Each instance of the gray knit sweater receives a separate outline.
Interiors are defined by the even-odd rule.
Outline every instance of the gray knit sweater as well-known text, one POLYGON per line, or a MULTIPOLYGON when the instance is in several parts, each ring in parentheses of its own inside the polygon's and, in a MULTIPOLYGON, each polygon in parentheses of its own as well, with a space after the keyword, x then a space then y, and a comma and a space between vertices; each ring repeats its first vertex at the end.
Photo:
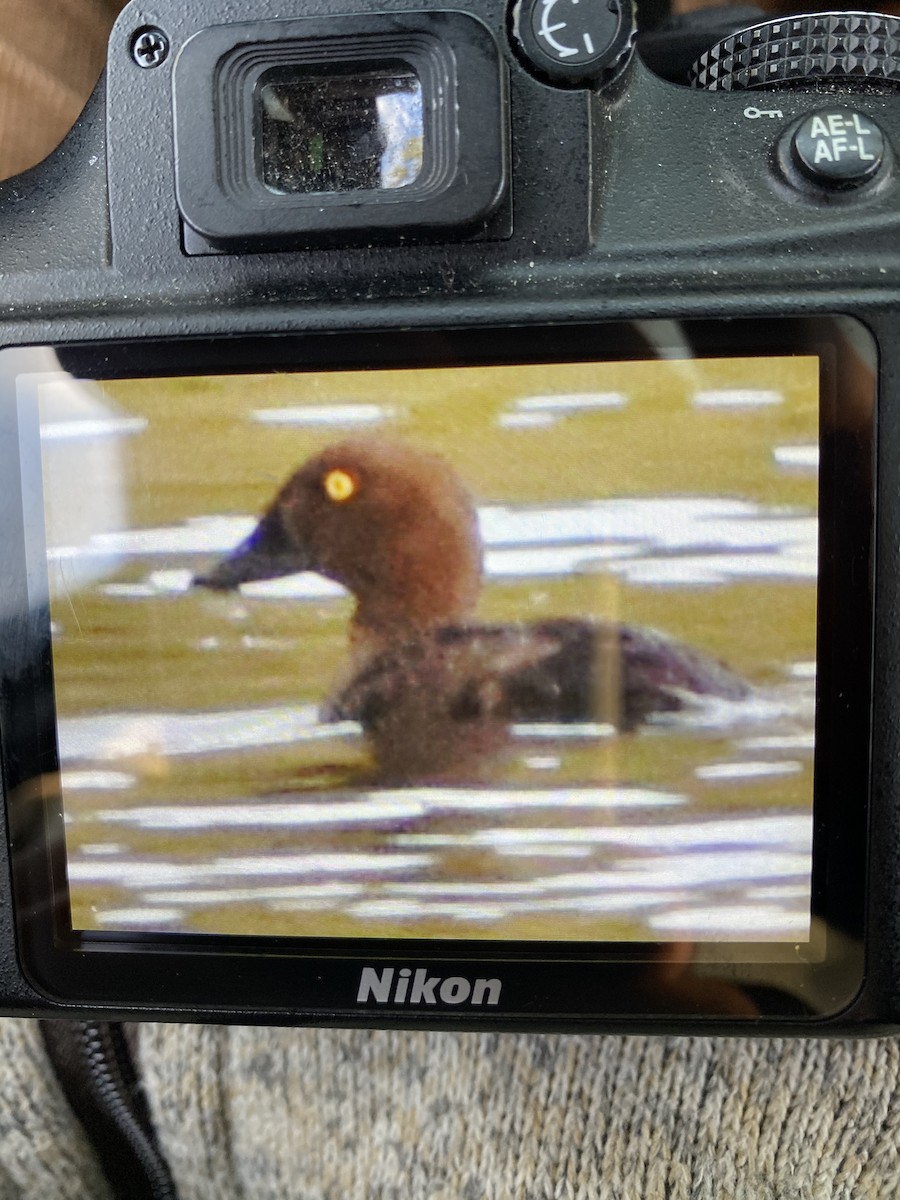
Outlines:
MULTIPOLYGON (((900 1049, 897 1041, 789 1041, 336 1031, 145 1025, 136 1031, 141 1069, 161 1141, 183 1200, 835 1200, 892 1200, 900 1197, 900 1111, 896 1102, 900 1049)), ((0 1200, 109 1200, 94 1154, 56 1086, 33 1023, 8 1019, 0 1026, 0 1200)))

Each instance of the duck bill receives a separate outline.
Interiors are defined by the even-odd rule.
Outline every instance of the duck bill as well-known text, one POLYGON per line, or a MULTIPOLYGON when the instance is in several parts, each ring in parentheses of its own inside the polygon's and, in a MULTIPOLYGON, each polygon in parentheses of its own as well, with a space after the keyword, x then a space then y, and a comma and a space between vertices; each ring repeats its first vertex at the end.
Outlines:
POLYGON ((308 554, 289 538, 278 510, 273 510, 264 516, 252 533, 227 556, 206 573, 195 575, 192 585, 223 591, 237 589, 241 584, 283 577, 309 569, 311 565, 308 554))

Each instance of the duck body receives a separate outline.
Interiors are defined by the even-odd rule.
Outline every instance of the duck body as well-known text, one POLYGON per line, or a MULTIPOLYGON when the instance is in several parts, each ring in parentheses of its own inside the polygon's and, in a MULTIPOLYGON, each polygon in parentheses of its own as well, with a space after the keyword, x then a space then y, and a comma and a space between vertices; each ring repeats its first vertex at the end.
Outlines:
POLYGON ((596 724, 628 733, 656 715, 679 711, 702 702, 703 696, 739 700, 748 695, 748 685, 721 663, 653 630, 618 623, 575 619, 558 619, 518 625, 448 625, 377 652, 323 707, 323 719, 357 721, 367 734, 382 772, 390 779, 420 780, 478 763, 506 746, 513 725, 596 724))
POLYGON ((724 665, 656 631, 614 622, 561 618, 520 625, 451 625, 388 648, 373 657, 328 704, 327 715, 335 720, 356 719, 367 729, 376 729, 409 690, 427 694, 435 685, 448 718, 456 722, 498 718, 513 723, 560 723, 603 722, 628 732, 655 713, 680 711, 695 698, 710 696, 735 700, 747 696, 748 686, 724 665))
POLYGON ((473 619, 481 580, 481 550, 475 506, 456 474, 443 459, 403 443, 374 439, 350 439, 327 448, 292 475, 248 538, 195 584, 223 591, 244 583, 312 569, 348 587, 358 603, 351 625, 351 674, 323 706, 322 718, 360 722, 384 777, 419 781, 488 755, 504 744, 513 724, 596 722, 629 732, 656 714, 675 712, 708 698, 739 700, 750 694, 747 683, 716 659, 656 631, 613 621, 564 618, 517 624, 484 624, 473 619))

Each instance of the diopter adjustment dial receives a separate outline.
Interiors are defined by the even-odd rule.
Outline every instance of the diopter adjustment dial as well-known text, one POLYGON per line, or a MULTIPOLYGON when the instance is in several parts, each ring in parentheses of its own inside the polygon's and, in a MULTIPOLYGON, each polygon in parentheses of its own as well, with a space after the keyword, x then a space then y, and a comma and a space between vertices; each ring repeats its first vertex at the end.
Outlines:
POLYGON ((632 0, 515 0, 510 10, 511 42, 520 60, 529 72, 545 82, 562 87, 597 87, 609 82, 624 68, 632 54, 636 35, 636 22, 632 0))
POLYGON ((690 70, 690 82, 694 88, 734 91, 758 88, 774 88, 833 82, 847 85, 873 83, 900 87, 900 20, 882 14, 863 12, 834 12, 798 16, 757 24, 723 39, 702 55, 690 70))

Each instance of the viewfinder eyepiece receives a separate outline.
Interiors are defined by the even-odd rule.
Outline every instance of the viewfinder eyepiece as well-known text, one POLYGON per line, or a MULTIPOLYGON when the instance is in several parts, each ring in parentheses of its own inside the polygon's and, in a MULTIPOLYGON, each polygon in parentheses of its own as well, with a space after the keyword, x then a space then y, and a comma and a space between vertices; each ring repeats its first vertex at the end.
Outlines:
POLYGON ((424 138, 422 84, 413 71, 401 62, 360 70, 309 72, 290 67, 262 77, 256 91, 256 116, 258 121, 257 162, 260 177, 267 188, 280 195, 352 192, 399 189, 414 183, 422 171, 424 138))
POLYGON ((473 232, 494 212, 507 186, 506 71, 493 35, 479 19, 459 12, 413 12, 216 26, 199 32, 185 44, 173 68, 177 196, 185 225, 218 250, 287 248, 332 237, 345 243, 348 237, 413 237, 443 231, 473 232))

